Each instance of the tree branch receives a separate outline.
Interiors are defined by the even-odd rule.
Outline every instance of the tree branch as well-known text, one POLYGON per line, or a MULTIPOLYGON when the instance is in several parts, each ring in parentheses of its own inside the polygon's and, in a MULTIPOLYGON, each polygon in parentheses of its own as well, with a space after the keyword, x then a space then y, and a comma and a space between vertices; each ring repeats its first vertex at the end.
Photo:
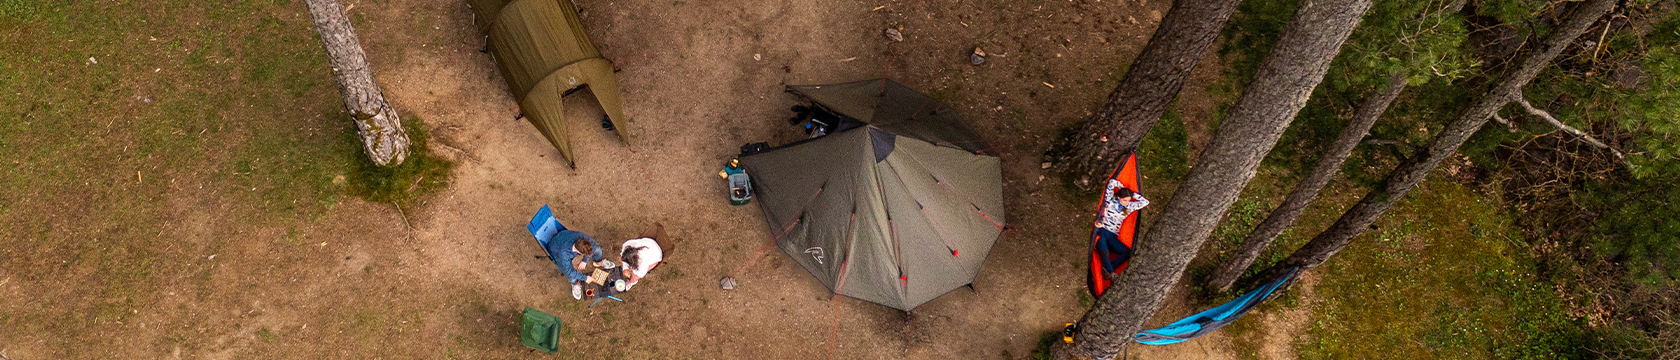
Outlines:
POLYGON ((1579 137, 1590 145, 1610 151, 1622 164, 1630 170, 1634 167, 1625 157, 1623 153, 1590 135, 1580 130, 1567 125, 1558 120, 1549 113, 1533 106, 1520 93, 1515 96, 1517 102, 1528 112, 1544 120, 1548 123, 1561 130, 1579 137))
POLYGON ((1497 122, 1506 126, 1509 132, 1513 133, 1517 132, 1515 125, 1511 122, 1503 118, 1496 112, 1491 115, 1493 120, 1497 122))

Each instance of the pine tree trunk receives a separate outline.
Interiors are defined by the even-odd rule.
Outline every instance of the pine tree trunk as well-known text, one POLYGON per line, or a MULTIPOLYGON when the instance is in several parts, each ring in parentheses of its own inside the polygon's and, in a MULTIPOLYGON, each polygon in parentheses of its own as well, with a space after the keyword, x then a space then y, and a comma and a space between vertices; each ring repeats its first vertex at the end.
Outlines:
POLYGON ((1521 90, 1525 86, 1578 36, 1614 7, 1616 0, 1594 0, 1578 7, 1567 22, 1547 37, 1539 48, 1494 84, 1488 92, 1461 110, 1458 117, 1439 134, 1425 150, 1408 158, 1390 174, 1383 184, 1372 191, 1327 229, 1282 261, 1262 273, 1262 277, 1280 273, 1292 267, 1301 267, 1307 271, 1323 263, 1350 243, 1351 239, 1370 227, 1383 212, 1403 197, 1490 119, 1495 111, 1514 100, 1521 90))
POLYGON ((1263 222, 1245 238, 1238 250, 1215 271, 1209 285, 1221 292, 1229 290, 1238 277, 1247 269, 1263 250, 1270 246, 1276 237, 1295 222, 1301 214, 1336 173, 1351 152, 1367 134, 1370 128, 1407 85, 1406 74, 1397 72, 1392 74, 1383 90, 1365 101, 1357 111, 1352 122, 1348 123, 1313 170, 1263 222))
POLYGON ((1103 178, 1113 168, 1118 158, 1136 147, 1180 91, 1184 82, 1218 37, 1220 32, 1236 8, 1240 0, 1177 0, 1161 22, 1151 39, 1133 63, 1104 106, 1086 122, 1073 140, 1073 152, 1069 159, 1059 164, 1063 173, 1074 178, 1076 186, 1085 191, 1094 191, 1100 183, 1091 180, 1103 178))
POLYGON ((347 107, 363 141, 365 152, 374 163, 381 166, 396 166, 403 162, 408 152, 409 140, 397 114, 386 101, 372 76, 365 54, 341 5, 337 0, 306 0, 306 4, 327 53, 329 61, 347 107))
POLYGON ((1220 218, 1255 174, 1260 162, 1273 146, 1322 79, 1332 60, 1371 4, 1371 0, 1302 0, 1279 41, 1262 62, 1254 78, 1234 105, 1213 139, 1174 196, 1164 204, 1157 221, 1138 243, 1138 249, 1128 268, 1080 322, 1081 331, 1065 355, 1074 358, 1111 358, 1122 350, 1155 312, 1220 218))

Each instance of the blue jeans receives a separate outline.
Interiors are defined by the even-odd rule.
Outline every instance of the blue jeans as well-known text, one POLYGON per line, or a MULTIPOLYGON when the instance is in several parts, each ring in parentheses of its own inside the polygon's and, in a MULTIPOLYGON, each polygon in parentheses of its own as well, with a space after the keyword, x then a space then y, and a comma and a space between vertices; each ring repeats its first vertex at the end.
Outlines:
POLYGON ((1117 268, 1128 261, 1131 255, 1131 248, 1128 247, 1118 239, 1118 234, 1102 228, 1097 228, 1096 232, 1098 239, 1095 249, 1100 263, 1105 273, 1112 273, 1117 268))

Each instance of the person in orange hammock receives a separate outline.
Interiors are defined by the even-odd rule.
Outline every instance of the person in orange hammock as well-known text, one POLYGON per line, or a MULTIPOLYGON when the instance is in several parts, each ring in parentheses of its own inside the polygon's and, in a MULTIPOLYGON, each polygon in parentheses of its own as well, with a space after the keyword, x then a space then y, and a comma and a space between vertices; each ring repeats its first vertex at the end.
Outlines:
POLYGON ((1131 255, 1131 248, 1119 240, 1118 235, 1119 229, 1126 218, 1138 210, 1148 205, 1149 201, 1142 196, 1125 187, 1119 180, 1110 180, 1106 187, 1103 198, 1104 202, 1103 211, 1101 215, 1094 223, 1098 237, 1096 248, 1105 278, 1112 280, 1115 275, 1114 270, 1128 261, 1131 255))

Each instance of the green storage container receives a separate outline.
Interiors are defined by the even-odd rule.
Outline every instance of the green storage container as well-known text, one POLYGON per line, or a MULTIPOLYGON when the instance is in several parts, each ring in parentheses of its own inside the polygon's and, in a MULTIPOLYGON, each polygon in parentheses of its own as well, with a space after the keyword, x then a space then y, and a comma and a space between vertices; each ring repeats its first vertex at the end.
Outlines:
POLYGON ((522 330, 520 336, 520 342, 526 346, 554 354, 558 349, 558 338, 563 323, 559 318, 527 306, 522 313, 522 330))

